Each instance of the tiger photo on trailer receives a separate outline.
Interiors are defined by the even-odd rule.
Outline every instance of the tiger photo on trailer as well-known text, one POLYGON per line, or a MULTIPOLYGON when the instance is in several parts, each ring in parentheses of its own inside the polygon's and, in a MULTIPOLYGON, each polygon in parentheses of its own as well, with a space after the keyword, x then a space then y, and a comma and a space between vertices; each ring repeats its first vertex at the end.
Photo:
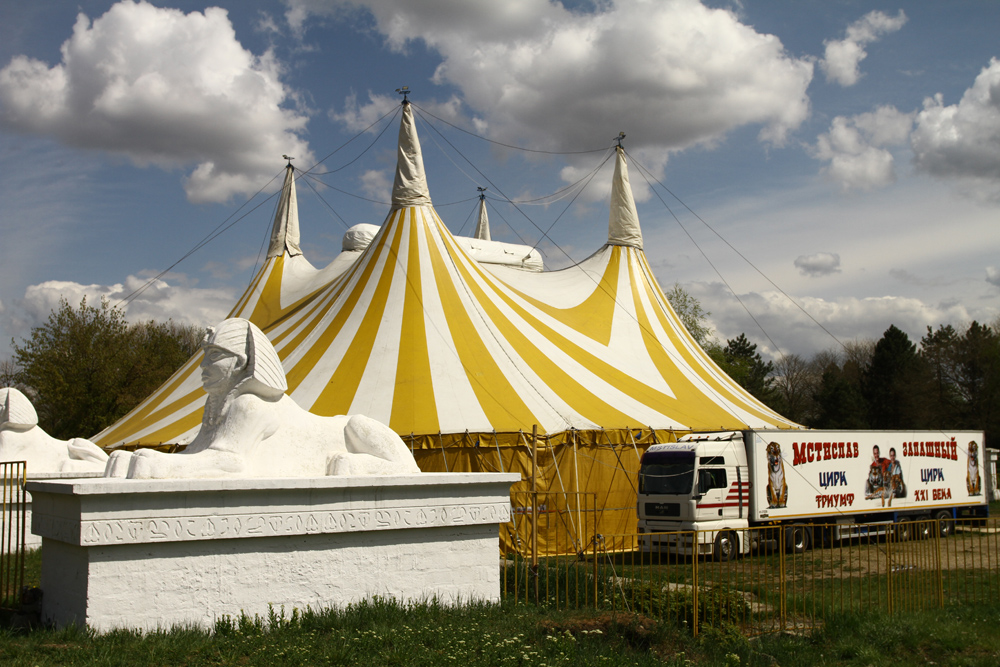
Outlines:
POLYGON ((981 495, 981 478, 979 472, 978 444, 974 441, 970 441, 968 446, 967 485, 968 494, 971 496, 977 496, 981 495))
POLYGON ((783 461, 779 443, 771 441, 766 448, 766 453, 768 468, 767 499, 769 508, 785 508, 787 504, 787 486, 783 461))

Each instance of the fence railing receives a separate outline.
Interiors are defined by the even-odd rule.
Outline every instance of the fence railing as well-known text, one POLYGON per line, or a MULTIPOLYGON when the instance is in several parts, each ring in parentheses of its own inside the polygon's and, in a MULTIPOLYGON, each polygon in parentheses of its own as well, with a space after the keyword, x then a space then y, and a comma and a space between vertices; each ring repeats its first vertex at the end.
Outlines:
POLYGON ((27 498, 24 486, 26 479, 26 462, 22 461, 0 462, 0 609, 16 609, 20 607, 22 589, 24 585, 26 521, 27 498))
POLYGON ((991 518, 953 521, 926 521, 880 524, 839 524, 756 528, 727 532, 723 538, 735 542, 733 550, 720 550, 719 533, 710 531, 647 534, 596 535, 574 556, 532 557, 530 551, 507 554, 502 565, 502 594, 513 601, 564 608, 590 608, 639 613, 687 628, 695 635, 706 626, 736 625, 749 634, 814 628, 832 614, 858 612, 896 613, 995 600, 1000 596, 1000 521, 991 518))

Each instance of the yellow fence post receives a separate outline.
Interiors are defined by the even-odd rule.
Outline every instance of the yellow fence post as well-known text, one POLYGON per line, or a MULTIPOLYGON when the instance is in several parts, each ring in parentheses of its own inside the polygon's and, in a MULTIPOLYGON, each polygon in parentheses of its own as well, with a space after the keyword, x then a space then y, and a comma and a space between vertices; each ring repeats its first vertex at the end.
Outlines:
POLYGON ((933 524, 933 529, 935 533, 936 559, 936 577, 937 589, 938 607, 943 609, 944 605, 943 580, 943 567, 941 551, 941 528, 939 520, 935 520, 933 524))
POLYGON ((6 606, 11 609, 17 609, 21 601, 21 590, 24 584, 26 517, 26 494, 24 487, 26 480, 26 461, 11 461, 0 463, 0 540, 0 607, 6 606))
POLYGON ((700 534, 698 531, 693 531, 691 535, 692 583, 692 630, 693 636, 697 637, 699 630, 699 590, 700 586, 698 562, 698 545, 700 534))
POLYGON ((784 547, 785 537, 783 525, 777 528, 778 534, 776 541, 779 554, 779 610, 782 630, 786 630, 787 612, 786 589, 786 550, 784 547))
POLYGON ((537 529, 538 509, 537 478, 537 425, 533 425, 532 434, 532 445, 531 449, 532 457, 532 468, 531 487, 532 495, 531 554, 531 564, 535 582, 534 586, 535 590, 535 602, 538 603, 539 585, 538 558, 538 533, 537 529))
POLYGON ((596 507, 596 497, 595 495, 593 505, 594 517, 591 544, 593 545, 592 550, 593 556, 592 561, 594 600, 594 609, 597 610, 599 597, 598 588, 598 557, 596 507))
POLYGON ((895 531, 890 527, 886 534, 886 550, 887 572, 886 576, 887 586, 887 600, 888 612, 891 616, 893 612, 893 594, 892 577, 893 571, 891 546, 895 531))

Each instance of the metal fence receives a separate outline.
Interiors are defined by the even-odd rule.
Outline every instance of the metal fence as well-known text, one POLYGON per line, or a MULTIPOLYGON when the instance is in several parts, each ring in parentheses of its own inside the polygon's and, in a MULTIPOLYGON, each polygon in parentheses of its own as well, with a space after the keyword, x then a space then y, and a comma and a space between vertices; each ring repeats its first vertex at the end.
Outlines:
POLYGON ((749 634, 814 628, 832 614, 858 612, 895 613, 996 600, 1000 593, 1000 522, 993 519, 852 525, 840 524, 759 528, 731 532, 724 538, 736 541, 736 552, 728 560, 718 560, 717 533, 697 532, 592 536, 574 556, 532 557, 531 551, 507 554, 502 565, 503 595, 512 601, 566 608, 586 608, 631 612, 664 620, 697 634, 706 626, 736 625, 749 634))
POLYGON ((26 478, 26 461, 0 462, 0 609, 19 609, 21 601, 21 593, 24 585, 26 521, 27 500, 24 485, 26 478))

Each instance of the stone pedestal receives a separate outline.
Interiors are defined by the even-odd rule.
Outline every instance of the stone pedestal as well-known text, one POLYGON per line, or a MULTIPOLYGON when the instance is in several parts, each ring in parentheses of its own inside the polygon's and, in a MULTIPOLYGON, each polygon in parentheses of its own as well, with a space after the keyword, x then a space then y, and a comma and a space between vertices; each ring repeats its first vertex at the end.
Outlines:
MULTIPOLYGON (((99 478, 103 476, 103 473, 99 472, 88 473, 84 472, 60 472, 56 473, 29 473, 27 482, 36 481, 65 480, 91 478, 99 478)), ((25 516, 25 548, 29 550, 40 548, 42 543, 41 537, 31 532, 32 510, 31 494, 26 493, 25 516)))
POLYGON ((267 615, 269 605, 286 610, 340 606, 376 595, 410 601, 435 598, 448 602, 499 599, 498 525, 510 520, 509 486, 520 479, 518 474, 456 473, 383 477, 211 480, 135 480, 113 479, 28 482, 34 503, 32 530, 43 538, 42 564, 43 620, 57 625, 86 624, 101 631, 121 627, 149 630, 185 624, 211 628, 220 616, 267 615))

